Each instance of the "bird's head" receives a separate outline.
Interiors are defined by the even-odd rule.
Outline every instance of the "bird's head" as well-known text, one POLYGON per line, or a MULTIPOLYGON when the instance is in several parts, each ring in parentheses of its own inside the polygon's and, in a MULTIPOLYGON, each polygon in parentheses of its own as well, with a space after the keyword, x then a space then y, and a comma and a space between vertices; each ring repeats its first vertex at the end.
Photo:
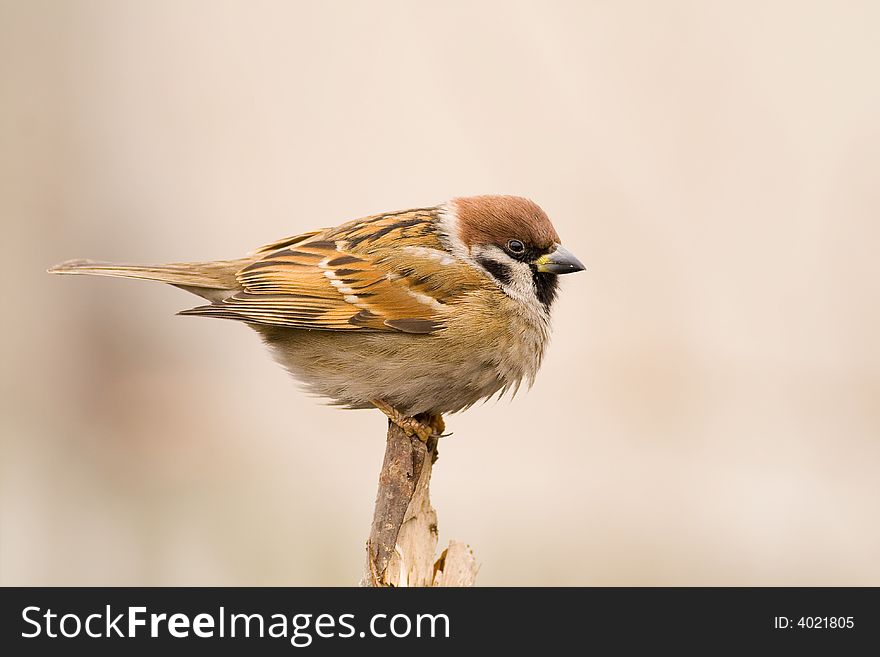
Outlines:
POLYGON ((561 240, 545 212, 531 200, 515 196, 486 195, 453 199, 448 205, 446 233, 456 255, 467 258, 481 268, 512 298, 528 303, 537 300, 547 312, 556 296, 558 284, 558 275, 581 271, 586 268, 574 255, 561 246, 561 240))

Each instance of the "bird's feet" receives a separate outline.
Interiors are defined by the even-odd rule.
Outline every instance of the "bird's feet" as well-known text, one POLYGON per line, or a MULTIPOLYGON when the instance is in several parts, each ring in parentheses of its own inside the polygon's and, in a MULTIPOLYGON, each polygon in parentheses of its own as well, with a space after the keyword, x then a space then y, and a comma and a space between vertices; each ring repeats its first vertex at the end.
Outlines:
POLYGON ((446 427, 441 415, 425 413, 414 417, 410 417, 405 415, 392 406, 380 400, 371 400, 373 404, 393 422, 404 431, 408 437, 416 436, 423 442, 427 443, 429 439, 441 437, 446 427))

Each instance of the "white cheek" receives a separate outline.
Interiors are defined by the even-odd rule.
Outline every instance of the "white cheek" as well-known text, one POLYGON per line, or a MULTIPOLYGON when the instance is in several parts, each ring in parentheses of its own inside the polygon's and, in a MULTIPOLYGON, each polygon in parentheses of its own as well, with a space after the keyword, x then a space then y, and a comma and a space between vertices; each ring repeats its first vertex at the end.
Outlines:
POLYGON ((493 245, 473 248, 473 260, 474 265, 484 271, 488 277, 495 281, 508 296, 519 303, 525 314, 533 316, 543 324, 548 321, 548 311, 538 299, 533 278, 533 272, 530 265, 513 259, 500 248, 493 245), (506 284, 501 283, 477 262, 481 259, 488 259, 504 265, 510 273, 510 282, 506 284))

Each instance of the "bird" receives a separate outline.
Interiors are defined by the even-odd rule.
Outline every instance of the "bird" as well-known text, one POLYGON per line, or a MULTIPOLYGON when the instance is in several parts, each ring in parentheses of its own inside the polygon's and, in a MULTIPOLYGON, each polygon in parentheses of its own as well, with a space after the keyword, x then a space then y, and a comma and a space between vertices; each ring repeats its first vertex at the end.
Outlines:
POLYGON ((438 205, 373 215, 273 242, 239 259, 154 265, 118 264, 81 259, 65 261, 47 270, 53 274, 87 274, 150 280, 170 284, 203 298, 207 302, 177 314, 242 321, 257 331, 274 356, 306 389, 338 406, 353 409, 377 408, 408 435, 426 441, 445 431, 444 415, 463 411, 479 401, 517 391, 523 381, 533 385, 550 337, 551 309, 558 294, 558 276, 586 269, 564 246, 546 213, 535 202, 519 196, 484 195, 454 198, 438 205))

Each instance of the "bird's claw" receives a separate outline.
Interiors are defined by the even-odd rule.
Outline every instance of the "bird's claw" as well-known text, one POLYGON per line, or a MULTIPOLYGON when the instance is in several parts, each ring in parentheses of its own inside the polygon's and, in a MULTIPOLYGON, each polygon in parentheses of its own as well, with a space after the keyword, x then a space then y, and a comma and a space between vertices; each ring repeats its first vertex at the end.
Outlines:
POLYGON ((430 440, 444 437, 445 423, 440 414, 421 414, 415 417, 406 416, 391 405, 379 400, 375 400, 371 402, 403 431, 409 437, 417 436, 421 441, 426 443, 430 440))

